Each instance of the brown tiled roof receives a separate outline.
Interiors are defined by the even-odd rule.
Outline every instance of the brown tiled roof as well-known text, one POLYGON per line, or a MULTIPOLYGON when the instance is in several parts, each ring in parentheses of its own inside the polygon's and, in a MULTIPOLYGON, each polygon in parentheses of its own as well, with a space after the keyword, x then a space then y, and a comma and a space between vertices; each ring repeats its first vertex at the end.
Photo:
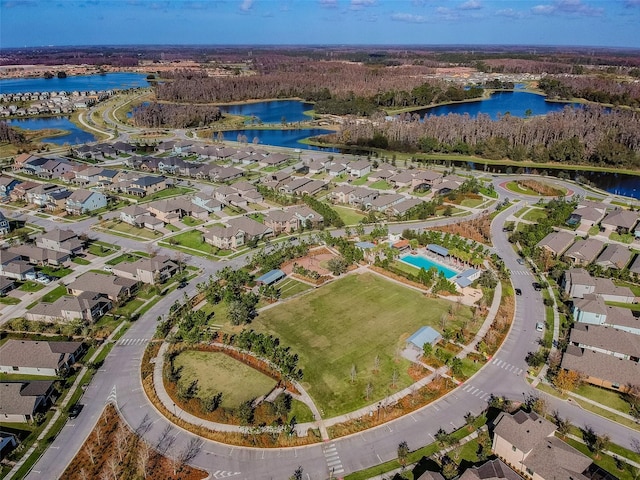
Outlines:
POLYGON ((479 466, 471 467, 464 471, 458 480, 497 480, 501 479, 512 480, 522 480, 522 477, 515 472, 499 459, 494 459, 486 462, 479 466))
POLYGON ((563 369, 573 370, 592 377, 603 380, 623 386, 629 383, 636 383, 640 377, 640 363, 615 357, 611 355, 601 353, 587 349, 583 349, 574 345, 569 345, 564 353, 561 365, 563 369))
POLYGON ((570 342, 573 344, 579 344, 631 356, 632 357, 640 358, 640 335, 636 335, 610 326, 606 326, 575 323, 570 333, 570 342))
POLYGON ((9 339, 5 344, 0 347, 0 364, 10 366, 41 368, 51 368, 56 369, 63 365, 68 361, 69 355, 74 353, 82 346, 81 342, 54 342, 22 340, 9 339))
POLYGON ((524 465, 538 475, 545 479, 552 480, 587 480, 587 477, 581 474, 592 464, 591 459, 566 443, 555 437, 549 437, 536 446, 532 452, 524 459, 524 465))

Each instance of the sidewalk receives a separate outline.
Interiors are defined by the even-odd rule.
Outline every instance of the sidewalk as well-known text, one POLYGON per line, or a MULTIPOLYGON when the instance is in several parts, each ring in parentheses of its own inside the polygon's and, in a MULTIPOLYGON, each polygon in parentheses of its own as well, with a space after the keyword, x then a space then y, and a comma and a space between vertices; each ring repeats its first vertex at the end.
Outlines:
MULTIPOLYGON (((640 468, 640 463, 635 462, 625 457, 622 457, 611 451, 607 450, 603 450, 602 454, 603 453, 610 456, 615 459, 623 459, 624 463, 626 463, 636 468, 640 468)), ((571 434, 568 434, 567 437, 578 442, 586 445, 586 442, 581 438, 571 434)))
MULTIPOLYGON (((83 366, 77 376, 73 384, 57 408, 53 416, 46 426, 26 453, 21 458, 6 476, 6 480, 11 480, 22 466, 31 456, 35 450, 46 436, 50 430, 56 423, 72 397, 75 393, 87 370, 86 366, 83 366)), ((111 341, 114 337, 120 331, 124 324, 122 321, 102 345, 101 347, 96 350, 90 359, 84 363, 93 362, 102 351, 111 341)))

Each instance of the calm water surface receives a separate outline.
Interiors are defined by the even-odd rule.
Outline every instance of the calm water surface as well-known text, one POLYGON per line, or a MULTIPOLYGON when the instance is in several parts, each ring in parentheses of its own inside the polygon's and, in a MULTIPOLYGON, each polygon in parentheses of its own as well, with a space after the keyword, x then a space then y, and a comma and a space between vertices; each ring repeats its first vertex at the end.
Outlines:
MULTIPOLYGON (((273 123, 294 122, 310 120, 310 116, 304 114, 304 112, 313 109, 313 104, 303 102, 295 100, 277 100, 270 101, 230 105, 220 105, 220 109, 225 112, 236 115, 251 116, 255 117, 254 123, 273 123)), ((247 123, 251 123, 250 119, 247 123)))
POLYGON ((48 117, 44 118, 38 118, 16 119, 7 120, 9 125, 29 130, 57 129, 69 131, 68 135, 44 138, 40 141, 47 143, 52 143, 57 145, 72 144, 78 144, 96 141, 96 137, 92 134, 81 129, 71 122, 68 117, 48 117))
POLYGON ((41 78, 30 78, 4 79, 0 80, 0 93, 14 93, 64 91, 68 92, 77 91, 88 91, 93 90, 97 91, 115 89, 126 89, 140 87, 148 87, 149 83, 146 79, 146 74, 125 72, 103 74, 102 76, 98 74, 92 75, 70 76, 61 80, 56 77, 49 79, 41 78))

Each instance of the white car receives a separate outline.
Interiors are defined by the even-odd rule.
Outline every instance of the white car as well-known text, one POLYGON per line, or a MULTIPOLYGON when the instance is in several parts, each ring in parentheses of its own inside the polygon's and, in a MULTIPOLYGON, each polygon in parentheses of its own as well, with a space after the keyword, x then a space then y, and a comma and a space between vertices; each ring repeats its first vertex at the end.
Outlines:
POLYGON ((536 325, 536 331, 541 332, 544 330, 544 324, 541 322, 537 322, 536 325))
POLYGON ((27 272, 25 275, 25 279, 28 280, 36 280, 37 277, 35 272, 27 272))

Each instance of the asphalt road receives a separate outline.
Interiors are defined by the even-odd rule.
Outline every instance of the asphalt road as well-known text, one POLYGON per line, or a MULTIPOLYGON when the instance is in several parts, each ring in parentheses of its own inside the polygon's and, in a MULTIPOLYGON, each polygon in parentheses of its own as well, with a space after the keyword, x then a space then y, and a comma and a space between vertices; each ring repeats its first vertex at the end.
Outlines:
MULTIPOLYGON (((531 287, 534 279, 525 267, 517 263, 517 256, 502 230, 503 221, 522 205, 516 205, 496 216, 492 228, 494 245, 511 271, 513 287, 522 289, 522 295, 516 297, 516 313, 512 328, 500 351, 478 374, 445 397, 409 415, 367 431, 312 446, 287 449, 258 449, 234 447, 206 441, 192 464, 210 472, 213 478, 232 478, 252 480, 289 478, 298 466, 302 466, 307 480, 328 478, 332 471, 336 477, 396 458, 398 444, 406 440, 411 450, 432 442, 435 434, 440 428, 450 431, 464 424, 464 416, 468 411, 478 415, 485 408, 490 394, 503 395, 518 401, 533 390, 525 380, 526 353, 536 349, 540 333, 535 331, 535 323, 545 318, 541 295, 531 287)), ((93 427, 107 401, 115 400, 123 416, 132 428, 136 428, 147 416, 152 422, 152 427, 144 437, 153 445, 167 428, 175 438, 169 454, 177 455, 192 438, 192 434, 173 426, 150 405, 142 389, 139 368, 143 352, 155 329, 156 318, 166 313, 168 306, 184 294, 178 290, 170 294, 133 325, 117 343, 82 398, 85 408, 77 418, 69 421, 29 475, 27 479, 44 479, 59 478, 66 465, 74 456, 93 427)), ((607 432, 614 443, 629 446, 636 432, 580 409, 569 403, 549 397, 550 410, 555 410, 578 426, 590 425, 598 432, 607 432)), ((516 195, 499 187, 507 178, 501 177, 494 181, 498 193, 513 199, 516 195)), ((227 264, 207 263, 202 279, 227 264)), ((187 294, 195 293, 194 285, 201 279, 195 279, 187 289, 187 294)), ((403 230, 404 225, 393 225, 391 231, 403 230)), ((240 258, 233 261, 234 266, 243 262, 240 258)), ((409 228, 418 228, 423 224, 412 224, 409 228)), ((572 186, 572 190, 582 194, 579 189, 572 186)))

